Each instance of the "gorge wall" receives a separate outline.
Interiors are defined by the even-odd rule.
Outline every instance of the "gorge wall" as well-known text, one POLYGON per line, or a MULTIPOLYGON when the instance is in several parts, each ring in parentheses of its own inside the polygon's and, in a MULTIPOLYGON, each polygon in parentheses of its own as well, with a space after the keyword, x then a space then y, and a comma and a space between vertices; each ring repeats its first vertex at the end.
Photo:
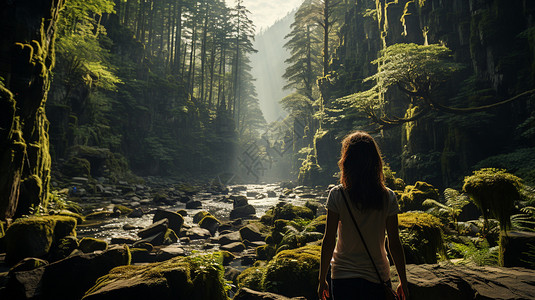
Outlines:
MULTIPOLYGON (((535 3, 530 1, 482 0, 415 0, 408 1, 360 0, 346 15, 345 24, 341 29, 342 40, 332 62, 334 79, 330 89, 330 100, 370 88, 369 83, 362 83, 363 79, 375 73, 377 67, 369 62, 375 60, 380 50, 397 43, 436 44, 444 45, 452 50, 454 60, 465 65, 455 78, 440 88, 440 92, 447 105, 458 107, 471 107, 495 103, 532 89, 534 85, 535 65, 533 16, 535 12, 535 3)), ((534 99, 528 96, 508 104, 482 112, 462 115, 456 115, 433 112, 431 116, 380 132, 380 142, 387 161, 408 183, 423 179, 439 186, 455 185, 476 166, 483 167, 506 167, 520 176, 533 178, 526 165, 535 158, 525 150, 533 148, 534 99), (495 159, 497 155, 507 155, 502 159, 495 159)), ((405 108, 387 101, 386 109, 389 113, 402 117, 407 113, 405 108)), ((330 128, 340 135, 355 128, 351 123, 342 128, 330 128)), ((388 90, 387 97, 399 97, 399 92, 388 90)))

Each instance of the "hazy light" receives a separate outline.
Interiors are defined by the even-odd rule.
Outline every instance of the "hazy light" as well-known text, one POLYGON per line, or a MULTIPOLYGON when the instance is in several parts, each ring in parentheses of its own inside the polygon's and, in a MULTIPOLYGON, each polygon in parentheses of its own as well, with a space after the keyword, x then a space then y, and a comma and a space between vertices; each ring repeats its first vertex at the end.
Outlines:
MULTIPOLYGON (((243 5, 251 11, 250 19, 254 22, 257 32, 258 32, 272 25, 275 21, 284 17, 291 11, 299 6, 304 0, 244 0, 243 5)), ((235 6, 236 0, 225 0, 228 6, 232 7, 235 6)))

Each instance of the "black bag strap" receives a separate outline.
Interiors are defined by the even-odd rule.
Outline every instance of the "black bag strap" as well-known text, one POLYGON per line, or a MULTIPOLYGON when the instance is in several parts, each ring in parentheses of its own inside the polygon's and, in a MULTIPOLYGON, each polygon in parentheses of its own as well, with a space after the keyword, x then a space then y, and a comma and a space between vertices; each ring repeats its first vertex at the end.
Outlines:
POLYGON ((341 193, 349 213, 354 224, 360 237, 362 242, 369 257, 375 270, 378 277, 381 283, 386 284, 386 281, 383 281, 379 272, 377 268, 369 250, 364 239, 353 214, 351 210, 347 199, 345 195, 345 191, 342 187, 341 192, 341 193))

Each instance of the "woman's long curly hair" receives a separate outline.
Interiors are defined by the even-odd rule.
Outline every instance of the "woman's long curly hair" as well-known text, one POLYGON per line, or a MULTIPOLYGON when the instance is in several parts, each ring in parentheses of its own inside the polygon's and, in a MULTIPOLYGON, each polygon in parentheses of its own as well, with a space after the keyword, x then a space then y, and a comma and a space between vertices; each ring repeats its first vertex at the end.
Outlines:
POLYGON ((341 157, 338 163, 340 170, 340 182, 350 195, 351 201, 355 203, 360 210, 379 209, 383 208, 387 193, 383 170, 383 162, 381 156, 380 150, 374 139, 368 133, 361 131, 357 131, 347 135, 342 142, 341 157))

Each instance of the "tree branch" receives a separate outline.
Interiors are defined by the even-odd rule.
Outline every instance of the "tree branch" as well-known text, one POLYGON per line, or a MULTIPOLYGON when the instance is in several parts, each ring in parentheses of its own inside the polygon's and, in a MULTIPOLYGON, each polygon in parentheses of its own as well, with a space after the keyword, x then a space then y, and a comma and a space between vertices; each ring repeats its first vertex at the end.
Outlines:
POLYGON ((513 97, 496 103, 483 106, 476 107, 460 108, 445 106, 435 101, 430 97, 428 98, 430 103, 433 108, 446 112, 457 114, 469 113, 483 111, 492 108, 500 106, 516 100, 524 96, 529 95, 535 93, 535 88, 524 92, 513 97))

